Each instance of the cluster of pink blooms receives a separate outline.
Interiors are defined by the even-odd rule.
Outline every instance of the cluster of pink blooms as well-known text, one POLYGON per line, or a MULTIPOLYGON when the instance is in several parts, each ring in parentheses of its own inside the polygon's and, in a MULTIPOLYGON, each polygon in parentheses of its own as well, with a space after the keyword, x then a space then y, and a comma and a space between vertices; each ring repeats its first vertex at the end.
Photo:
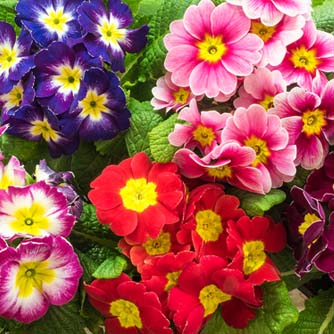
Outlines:
POLYGON ((170 144, 181 148, 175 153, 174 160, 186 178, 200 178, 212 181, 224 182, 249 191, 264 194, 286 182, 293 181, 297 165, 309 170, 321 168, 334 140, 334 110, 332 101, 334 94, 334 80, 328 80, 325 74, 334 71, 334 35, 317 30, 310 15, 311 7, 310 1, 269 1, 229 0, 215 7, 211 0, 202 0, 197 6, 193 5, 186 10, 183 19, 172 22, 170 28, 171 32, 165 36, 164 42, 168 51, 165 61, 166 75, 158 80, 157 86, 153 90, 152 105, 157 109, 180 111, 178 119, 184 122, 176 125, 169 137, 170 144), (212 99, 212 110, 202 110, 201 101, 212 99), (214 110, 224 105, 229 112, 219 113, 214 110))

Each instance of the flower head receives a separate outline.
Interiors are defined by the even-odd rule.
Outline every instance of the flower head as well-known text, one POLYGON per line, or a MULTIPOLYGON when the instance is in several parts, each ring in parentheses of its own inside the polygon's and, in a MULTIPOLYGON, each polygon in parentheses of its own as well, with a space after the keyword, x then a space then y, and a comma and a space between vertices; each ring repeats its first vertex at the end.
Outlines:
POLYGON ((6 165, 1 161, 0 162, 0 189, 7 190, 9 186, 24 186, 26 183, 26 171, 19 161, 15 156, 11 156, 11 157, 6 165))

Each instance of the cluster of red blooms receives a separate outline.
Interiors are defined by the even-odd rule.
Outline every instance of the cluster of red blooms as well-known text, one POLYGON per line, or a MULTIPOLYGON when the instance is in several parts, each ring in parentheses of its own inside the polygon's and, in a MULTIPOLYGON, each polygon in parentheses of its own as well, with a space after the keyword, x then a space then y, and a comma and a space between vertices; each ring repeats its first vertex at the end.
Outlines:
POLYGON ((221 185, 209 183, 190 188, 181 178, 174 163, 163 163, 151 162, 146 153, 139 153, 117 165, 109 165, 91 184, 92 189, 89 193, 89 198, 96 207, 98 219, 104 224, 109 224, 112 231, 120 237, 119 245, 123 252, 128 256, 140 275, 142 280, 137 283, 124 273, 116 279, 105 280, 99 279, 86 286, 90 301, 106 318, 105 325, 108 334, 121 333, 150 333, 169 334, 174 332, 188 334, 198 333, 215 311, 219 308, 222 316, 228 325, 238 328, 246 327, 249 320, 256 316, 256 310, 262 306, 262 283, 280 280, 278 270, 268 256, 268 252, 279 252, 286 246, 285 230, 282 224, 276 223, 269 217, 263 216, 249 217, 241 207, 238 197, 226 193, 221 185))

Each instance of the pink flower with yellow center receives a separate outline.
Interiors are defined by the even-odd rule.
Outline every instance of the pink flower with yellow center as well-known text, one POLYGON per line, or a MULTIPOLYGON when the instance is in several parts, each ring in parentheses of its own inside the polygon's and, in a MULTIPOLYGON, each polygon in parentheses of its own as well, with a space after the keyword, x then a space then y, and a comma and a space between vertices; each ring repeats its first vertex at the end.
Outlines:
POLYGON ((296 157, 296 146, 293 144, 289 144, 289 136, 288 132, 282 125, 281 120, 278 116, 267 113, 265 109, 259 105, 253 104, 247 109, 241 107, 236 110, 233 116, 227 120, 226 125, 222 132, 222 142, 231 141, 235 141, 241 145, 252 148, 256 154, 255 158, 251 164, 261 171, 263 188, 265 193, 269 192, 272 187, 276 188, 281 186, 285 182, 289 182, 294 178, 296 171, 294 161, 296 157))
POLYGON ((231 115, 227 113, 220 114, 216 111, 204 111, 200 112, 195 99, 192 99, 188 108, 187 106, 180 111, 178 119, 185 121, 189 124, 176 124, 173 132, 169 133, 168 139, 170 143, 175 146, 182 146, 191 150, 197 148, 206 155, 218 143, 220 143, 220 136, 222 128, 225 126, 226 120, 231 115))
POLYGON ((264 44, 258 36, 249 33, 250 21, 237 7, 224 3, 216 7, 211 0, 203 0, 197 5, 191 5, 185 12, 183 19, 172 22, 170 26, 171 33, 167 34, 163 40, 168 51, 165 61, 165 68, 172 73, 171 78, 174 84, 181 87, 189 87, 196 96, 204 94, 211 98, 216 97, 221 93, 230 94, 236 89, 238 76, 248 76, 253 70, 253 66, 259 61, 261 56, 259 51, 264 44))
POLYGON ((233 103, 236 108, 241 107, 248 108, 251 104, 255 103, 259 104, 267 110, 267 111, 273 108, 273 104, 274 98, 278 93, 285 92, 287 85, 280 72, 276 70, 272 71, 266 68, 257 68, 252 74, 245 78, 243 84, 238 91, 239 97, 234 100, 233 103))
POLYGON ((26 172, 24 168, 20 163, 20 162, 15 156, 11 156, 11 157, 6 165, 0 160, 0 189, 7 190, 9 186, 24 186, 26 183, 26 172))
POLYGON ((318 72, 320 72, 323 82, 326 82, 326 77, 322 72, 334 72, 334 47, 334 36, 326 32, 317 30, 314 22, 311 20, 307 21, 303 29, 303 36, 295 42, 291 44, 287 47, 287 52, 282 63, 274 68, 279 70, 282 74, 284 79, 290 84, 295 83, 304 88, 311 90, 313 80, 318 72))
MULTIPOLYGON (((166 109, 166 113, 171 110, 177 111, 188 104, 195 96, 188 87, 179 87, 174 84, 171 80, 171 75, 168 71, 164 76, 158 79, 156 85, 152 90, 153 98, 151 99, 151 103, 155 110, 166 109)), ((201 99, 203 97, 197 97, 197 99, 201 99)))

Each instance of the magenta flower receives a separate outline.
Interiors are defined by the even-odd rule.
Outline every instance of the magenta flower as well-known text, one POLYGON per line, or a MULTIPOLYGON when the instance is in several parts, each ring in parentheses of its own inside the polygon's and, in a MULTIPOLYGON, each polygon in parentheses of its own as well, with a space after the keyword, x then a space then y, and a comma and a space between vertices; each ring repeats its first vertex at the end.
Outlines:
POLYGON ((268 114, 262 106, 254 104, 247 109, 243 108, 238 108, 232 117, 227 120, 226 125, 222 132, 222 143, 232 140, 237 142, 241 145, 250 147, 255 151, 256 155, 252 165, 261 171, 263 179, 263 188, 265 193, 269 192, 272 187, 276 188, 281 186, 283 182, 289 182, 294 178, 296 171, 294 162, 296 155, 296 146, 289 144, 289 136, 287 130, 283 128, 280 118, 275 115, 268 114))
POLYGON ((266 68, 258 68, 252 74, 245 78, 243 84, 239 90, 239 97, 234 100, 233 103, 235 107, 242 107, 247 108, 254 103, 259 104, 263 107, 268 111, 273 107, 273 102, 274 98, 278 93, 285 92, 287 85, 280 72, 276 70, 272 71, 266 68))
POLYGON ((259 61, 261 56, 259 51, 264 44, 258 36, 249 33, 250 21, 237 7, 224 3, 216 7, 211 0, 202 0, 198 6, 192 5, 185 12, 183 19, 172 22, 170 27, 171 33, 166 35, 164 39, 165 45, 168 51, 165 61, 165 68, 172 73, 172 82, 181 87, 189 87, 195 95, 205 94, 209 97, 217 97, 220 93, 229 94, 236 90, 238 76, 248 76, 253 70, 253 66, 259 61))
POLYGON ((29 323, 38 319, 45 315, 50 305, 62 305, 68 303, 75 295, 82 272, 79 260, 70 243, 61 237, 52 237, 48 237, 31 239, 22 241, 19 246, 15 249, 11 247, 6 248, 0 252, 0 297, 1 301, 0 308, 0 316, 16 320, 25 323, 29 323))
POLYGON ((201 112, 199 111, 195 100, 193 99, 190 103, 189 107, 182 109, 179 114, 178 119, 186 121, 189 124, 176 124, 173 132, 169 133, 168 139, 171 144, 175 146, 182 146, 191 150, 197 148, 206 155, 217 143, 220 143, 220 134, 223 127, 225 127, 226 119, 231 116, 227 113, 220 114, 216 111, 209 111, 201 112))

